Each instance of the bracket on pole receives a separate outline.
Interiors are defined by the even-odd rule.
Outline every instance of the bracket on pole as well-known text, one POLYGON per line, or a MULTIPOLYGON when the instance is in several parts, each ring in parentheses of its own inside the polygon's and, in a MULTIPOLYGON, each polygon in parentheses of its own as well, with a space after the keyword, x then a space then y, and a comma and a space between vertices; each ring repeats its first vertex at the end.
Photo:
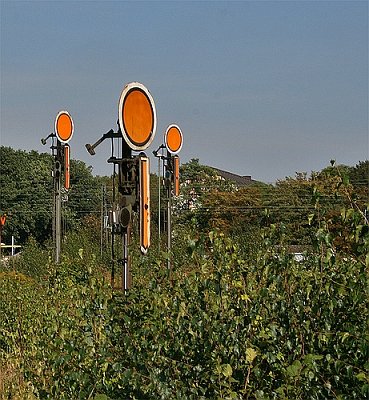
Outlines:
POLYGON ((92 156, 96 154, 95 149, 98 145, 99 145, 105 140, 109 138, 119 138, 121 137, 121 133, 118 131, 119 132, 114 132, 113 129, 112 129, 107 132, 108 133, 103 134, 101 138, 99 139, 92 145, 88 143, 85 146, 90 155, 92 155, 92 156))

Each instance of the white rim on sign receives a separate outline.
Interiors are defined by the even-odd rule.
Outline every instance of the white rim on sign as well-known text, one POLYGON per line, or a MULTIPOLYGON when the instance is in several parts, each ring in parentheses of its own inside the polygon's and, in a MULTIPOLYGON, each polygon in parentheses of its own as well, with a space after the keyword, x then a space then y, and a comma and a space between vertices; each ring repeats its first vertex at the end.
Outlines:
POLYGON ((118 120, 120 129, 122 133, 124 139, 131 149, 138 151, 145 150, 152 142, 155 136, 157 124, 156 111, 155 104, 152 96, 147 88, 142 84, 138 82, 131 82, 125 86, 122 92, 119 100, 118 111, 118 120), (133 141, 126 130, 123 118, 123 108, 127 95, 135 89, 137 89, 143 93, 149 101, 151 108, 153 122, 152 125, 153 125, 151 134, 147 141, 142 144, 138 144, 133 141))
POLYGON ((60 142, 64 143, 68 143, 71 139, 73 135, 74 131, 74 123, 72 118, 68 111, 63 110, 58 113, 55 119, 54 126, 54 130, 57 137, 60 142), (58 131, 58 121, 61 115, 67 115, 71 124, 71 131, 69 137, 66 139, 65 139, 61 137, 59 132, 58 131))
POLYGON ((170 124, 172 125, 169 125, 165 133, 164 138, 164 142, 168 151, 172 154, 175 155, 179 153, 182 147, 183 143, 183 135, 181 130, 178 125, 174 124, 170 124), (175 151, 174 152, 171 148, 170 150, 168 143, 167 138, 169 131, 173 128, 174 128, 179 131, 180 137, 180 144, 179 148, 175 151))

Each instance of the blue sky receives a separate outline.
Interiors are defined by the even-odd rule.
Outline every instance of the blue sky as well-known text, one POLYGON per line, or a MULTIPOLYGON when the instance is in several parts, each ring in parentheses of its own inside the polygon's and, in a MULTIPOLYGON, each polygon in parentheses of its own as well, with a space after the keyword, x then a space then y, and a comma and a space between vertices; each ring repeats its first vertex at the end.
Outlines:
MULTIPOLYGON (((40 139, 52 131, 55 117, 60 110, 69 110, 76 128, 71 143, 72 157, 80 159, 93 166, 94 173, 110 175, 111 167, 106 161, 110 155, 110 147, 107 142, 98 147, 96 156, 91 157, 84 148, 85 143, 93 142, 110 129, 116 129, 118 101, 124 85, 132 81, 140 81, 151 91, 157 109, 158 125, 154 142, 146 152, 150 155, 161 143, 168 124, 177 123, 183 131, 184 144, 180 154, 182 162, 198 157, 202 163, 267 182, 294 176, 295 172, 319 170, 328 165, 331 158, 350 166, 368 158, 368 1, 283 1, 195 2, 53 1, 1 1, 1 128, 0 144, 17 148, 49 152, 48 147, 41 146, 40 139)), ((156 160, 152 157, 151 162, 155 171, 156 160)))

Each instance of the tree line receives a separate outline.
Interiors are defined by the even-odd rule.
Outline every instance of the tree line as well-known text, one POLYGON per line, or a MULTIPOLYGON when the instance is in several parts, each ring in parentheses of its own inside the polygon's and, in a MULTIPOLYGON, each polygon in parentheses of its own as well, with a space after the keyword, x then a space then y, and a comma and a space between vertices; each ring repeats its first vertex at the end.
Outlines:
MULTIPOLYGON (((179 227, 192 225, 199 231, 209 231, 215 228, 240 239, 250 236, 257 230, 272 223, 282 227, 290 245, 309 245, 312 239, 311 219, 316 209, 333 218, 339 213, 340 208, 354 202, 363 212, 369 195, 369 160, 361 161, 355 166, 336 165, 333 163, 319 172, 303 173, 277 181, 275 185, 258 182, 240 187, 234 182, 222 179, 215 169, 200 164, 199 159, 193 159, 181 166, 181 194, 174 202, 173 212, 179 227)), ((31 237, 41 244, 52 237, 53 184, 51 175, 53 160, 51 155, 34 151, 28 152, 1 146, 0 151, 0 214, 7 214, 7 221, 3 231, 3 240, 9 242, 14 235, 17 242, 23 244, 31 237)), ((62 207, 63 226, 65 231, 75 230, 88 217, 94 216, 96 220, 100 220, 103 200, 107 207, 111 206, 112 177, 93 176, 92 167, 79 160, 71 160, 71 189, 64 193, 62 207)), ((151 202, 153 229, 157 230, 159 217, 158 204, 158 177, 152 173, 151 186, 151 202)), ((161 193, 162 207, 165 201, 163 189, 161 193)))

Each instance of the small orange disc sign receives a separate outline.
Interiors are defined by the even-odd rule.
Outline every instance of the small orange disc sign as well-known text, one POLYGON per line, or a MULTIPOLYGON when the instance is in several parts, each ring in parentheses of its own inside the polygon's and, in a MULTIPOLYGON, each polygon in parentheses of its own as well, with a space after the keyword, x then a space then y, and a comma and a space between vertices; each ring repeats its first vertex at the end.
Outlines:
POLYGON ((178 126, 173 124, 168 127, 165 134, 165 143, 168 151, 172 154, 176 154, 181 150, 183 141, 183 136, 181 131, 179 127, 178 126))
POLYGON ((73 121, 70 115, 67 111, 60 111, 57 116, 55 120, 55 132, 57 136, 58 140, 64 143, 68 143, 72 136, 73 135, 74 127, 73 121))
POLYGON ((119 125, 123 136, 129 146, 134 150, 144 150, 149 146, 154 138, 156 129, 156 114, 155 105, 152 96, 145 86, 137 82, 134 82, 127 85, 123 90, 120 98, 118 111, 119 125))

